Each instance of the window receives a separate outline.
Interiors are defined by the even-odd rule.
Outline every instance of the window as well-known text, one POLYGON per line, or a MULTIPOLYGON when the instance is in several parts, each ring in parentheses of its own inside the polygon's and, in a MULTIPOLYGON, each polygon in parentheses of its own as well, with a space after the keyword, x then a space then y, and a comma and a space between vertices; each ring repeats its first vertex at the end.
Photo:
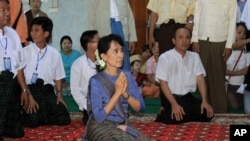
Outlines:
POLYGON ((49 12, 58 12, 58 0, 50 0, 48 1, 49 7, 49 12))

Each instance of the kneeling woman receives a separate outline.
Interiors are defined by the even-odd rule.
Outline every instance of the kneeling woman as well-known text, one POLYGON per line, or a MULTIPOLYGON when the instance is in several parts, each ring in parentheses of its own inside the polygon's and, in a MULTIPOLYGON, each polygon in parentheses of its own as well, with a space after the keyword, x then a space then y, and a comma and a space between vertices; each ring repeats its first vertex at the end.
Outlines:
POLYGON ((123 46, 123 41, 119 36, 112 34, 104 37, 99 41, 98 46, 97 63, 101 67, 105 69, 99 72, 94 76, 90 79, 89 92, 89 96, 90 106, 87 110, 91 109, 92 115, 91 115, 87 124, 87 127, 85 139, 88 140, 124 140, 128 141, 143 140, 149 140, 136 129, 128 125, 128 106, 130 105, 132 109, 138 112, 142 112, 144 110, 145 106, 142 96, 132 75, 130 71, 125 71, 118 69, 122 66, 124 53, 122 48, 123 46))

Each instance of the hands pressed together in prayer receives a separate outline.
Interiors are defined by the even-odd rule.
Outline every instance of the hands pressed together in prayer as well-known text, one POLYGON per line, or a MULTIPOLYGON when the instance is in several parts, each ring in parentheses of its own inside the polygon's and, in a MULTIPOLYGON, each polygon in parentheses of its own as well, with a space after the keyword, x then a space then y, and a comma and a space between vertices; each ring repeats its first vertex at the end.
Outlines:
POLYGON ((121 94, 122 96, 127 97, 126 91, 127 85, 127 80, 125 74, 122 72, 121 72, 118 77, 115 83, 115 88, 117 93, 121 94))

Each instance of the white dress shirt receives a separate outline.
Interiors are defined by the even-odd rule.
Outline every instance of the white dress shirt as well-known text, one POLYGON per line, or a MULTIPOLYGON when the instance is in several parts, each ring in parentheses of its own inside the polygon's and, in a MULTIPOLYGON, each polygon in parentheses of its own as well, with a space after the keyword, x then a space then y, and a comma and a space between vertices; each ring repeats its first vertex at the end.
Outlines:
POLYGON ((27 66, 24 70, 26 81, 27 84, 31 84, 31 80, 33 73, 37 73, 39 78, 44 80, 44 84, 50 84, 54 86, 55 85, 54 80, 60 80, 64 78, 65 78, 65 73, 61 56, 58 50, 57 50, 49 45, 48 45, 44 48, 41 51, 40 47, 39 49, 35 43, 32 43, 30 44, 24 48, 24 51, 25 57, 27 61, 27 66), (37 71, 36 69, 37 66, 37 71))
POLYGON ((197 80, 196 80, 198 75, 203 75, 204 78, 206 75, 205 71, 201 62, 200 58, 198 54, 194 52, 187 51, 184 57, 182 59, 182 56, 174 49, 172 49, 160 55, 156 70, 156 74, 155 75, 156 81, 162 80, 167 82, 169 87, 172 94, 184 95, 190 92, 195 92, 197 87, 197 80))
POLYGON ((87 98, 89 81, 91 77, 97 73, 96 70, 96 66, 94 62, 93 62, 88 58, 87 58, 86 54, 85 54, 73 62, 71 69, 70 83, 71 93, 75 101, 79 107, 79 110, 87 110, 87 98))
POLYGON ((0 32, 0 72, 5 70, 4 63, 4 58, 6 57, 11 59, 11 72, 14 73, 14 78, 17 74, 18 70, 23 69, 26 65, 26 61, 24 57, 23 50, 20 39, 16 31, 9 27, 5 26, 2 31, 1 29, 0 32), (4 31, 4 36, 3 34, 4 31))

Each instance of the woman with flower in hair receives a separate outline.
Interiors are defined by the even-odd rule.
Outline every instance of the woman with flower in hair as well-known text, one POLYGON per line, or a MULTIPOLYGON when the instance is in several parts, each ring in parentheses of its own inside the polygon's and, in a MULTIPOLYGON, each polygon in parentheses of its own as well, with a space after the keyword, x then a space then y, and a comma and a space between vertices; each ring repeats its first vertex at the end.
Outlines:
POLYGON ((88 109, 91 114, 88 122, 86 131, 85 140, 120 140, 131 141, 140 140, 147 141, 148 139, 144 136, 136 129, 128 125, 128 106, 130 106, 134 111, 141 112, 144 110, 145 106, 142 96, 136 83, 130 71, 126 71, 119 69, 122 66, 124 54, 123 51, 123 43, 122 39, 118 36, 113 34, 101 38, 98 44, 98 52, 97 63, 102 65, 103 70, 99 72, 90 79, 89 86, 89 105, 88 109), (105 65, 103 69, 103 67, 103 61, 105 65))

